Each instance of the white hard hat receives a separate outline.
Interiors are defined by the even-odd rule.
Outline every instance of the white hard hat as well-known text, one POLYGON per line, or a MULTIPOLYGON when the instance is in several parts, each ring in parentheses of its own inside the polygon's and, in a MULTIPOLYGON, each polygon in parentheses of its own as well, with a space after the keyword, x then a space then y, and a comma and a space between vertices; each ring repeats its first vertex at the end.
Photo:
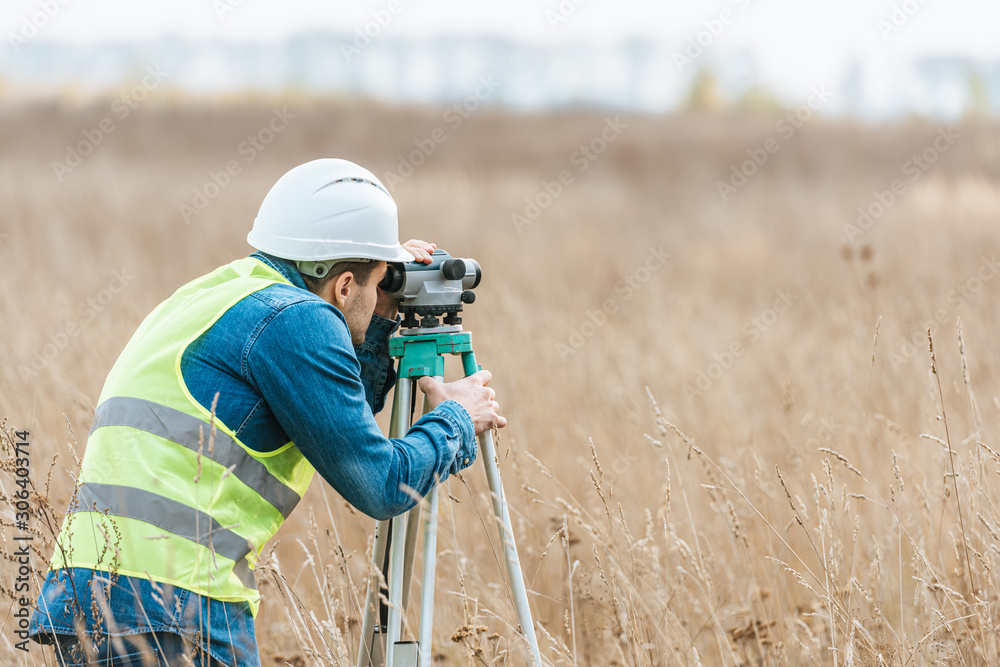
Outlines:
POLYGON ((368 259, 407 263, 415 258, 399 244, 397 208, 393 199, 381 182, 369 171, 347 160, 324 157, 293 168, 281 177, 265 196, 247 240, 252 247, 280 258, 304 262, 340 259, 368 259))

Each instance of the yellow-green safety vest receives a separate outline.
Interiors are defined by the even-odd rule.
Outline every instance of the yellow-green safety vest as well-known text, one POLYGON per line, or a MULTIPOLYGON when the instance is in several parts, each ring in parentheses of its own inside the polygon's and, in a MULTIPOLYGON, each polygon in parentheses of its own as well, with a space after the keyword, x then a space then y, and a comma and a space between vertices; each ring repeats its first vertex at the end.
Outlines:
POLYGON ((272 452, 255 452, 244 445, 231 429, 191 396, 181 373, 181 359, 187 347, 242 298, 271 285, 290 282, 259 260, 244 257, 182 287, 145 319, 114 365, 104 385, 82 463, 76 495, 64 522, 50 568, 83 567, 171 584, 211 598, 230 602, 247 601, 256 617, 260 601, 252 569, 266 542, 274 535, 306 491, 315 470, 291 441, 272 452))

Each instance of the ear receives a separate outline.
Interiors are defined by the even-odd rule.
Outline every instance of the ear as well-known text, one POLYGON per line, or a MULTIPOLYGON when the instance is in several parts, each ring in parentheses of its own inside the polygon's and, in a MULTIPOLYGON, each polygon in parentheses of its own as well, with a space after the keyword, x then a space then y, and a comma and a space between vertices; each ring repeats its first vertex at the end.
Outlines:
POLYGON ((355 291, 356 283, 352 272, 348 271, 340 274, 328 283, 321 297, 342 311, 355 291))

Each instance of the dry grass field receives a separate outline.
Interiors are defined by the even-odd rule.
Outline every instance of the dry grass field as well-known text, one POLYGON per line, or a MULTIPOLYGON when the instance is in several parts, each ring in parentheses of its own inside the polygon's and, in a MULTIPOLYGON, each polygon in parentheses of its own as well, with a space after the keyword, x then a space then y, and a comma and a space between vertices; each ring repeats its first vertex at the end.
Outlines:
MULTIPOLYGON (((790 134, 775 127, 784 112, 606 116, 596 111, 524 116, 480 110, 463 119, 442 109, 396 108, 347 101, 261 100, 202 105, 150 99, 123 118, 107 103, 0 109, 1 413, 8 429, 30 429, 32 478, 60 514, 65 508, 105 375, 142 318, 178 286, 251 251, 244 241, 262 197, 279 175, 294 165, 322 155, 351 158, 384 177, 399 205, 402 238, 419 237, 481 262, 485 277, 465 320, 509 420, 498 448, 543 655, 552 665, 1000 665, 1000 401, 1000 241, 1000 125, 972 118, 946 129, 918 118, 881 126, 812 117, 790 134), (107 118, 114 126, 74 169, 53 169, 79 143, 107 118), (243 143, 270 123, 278 107, 287 125, 257 151, 243 143), (732 172, 754 156, 767 158, 743 184, 732 172), (224 188, 208 185, 232 161, 239 169, 224 188), (928 327, 933 335, 937 374, 928 349, 928 327), (421 165, 400 170, 400 157, 421 165), (720 195, 719 180, 736 186, 720 195), (872 212, 858 224, 859 206, 872 212)), ((305 501, 278 534, 258 574, 264 599, 256 627, 264 664, 353 664, 372 521, 354 511, 317 477, 305 501)), ((441 664, 529 664, 506 591, 481 465, 448 482, 442 502, 434 649, 441 664)), ((54 664, 50 650, 15 651, 15 605, 6 595, 0 608, 0 663, 54 664)), ((4 592, 14 587, 13 469, 0 472, 4 592)), ((41 576, 51 550, 51 537, 37 520, 33 564, 41 576)))

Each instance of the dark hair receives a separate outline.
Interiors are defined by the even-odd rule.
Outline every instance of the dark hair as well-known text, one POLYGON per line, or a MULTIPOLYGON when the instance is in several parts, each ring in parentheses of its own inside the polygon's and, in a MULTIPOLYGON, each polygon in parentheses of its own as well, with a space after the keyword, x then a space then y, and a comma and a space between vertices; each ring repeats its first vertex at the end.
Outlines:
POLYGON ((331 280, 346 272, 351 272, 358 283, 363 286, 367 284, 378 262, 372 261, 365 262, 346 261, 335 263, 331 268, 329 273, 321 278, 317 278, 304 274, 300 274, 310 292, 318 295, 331 280))

